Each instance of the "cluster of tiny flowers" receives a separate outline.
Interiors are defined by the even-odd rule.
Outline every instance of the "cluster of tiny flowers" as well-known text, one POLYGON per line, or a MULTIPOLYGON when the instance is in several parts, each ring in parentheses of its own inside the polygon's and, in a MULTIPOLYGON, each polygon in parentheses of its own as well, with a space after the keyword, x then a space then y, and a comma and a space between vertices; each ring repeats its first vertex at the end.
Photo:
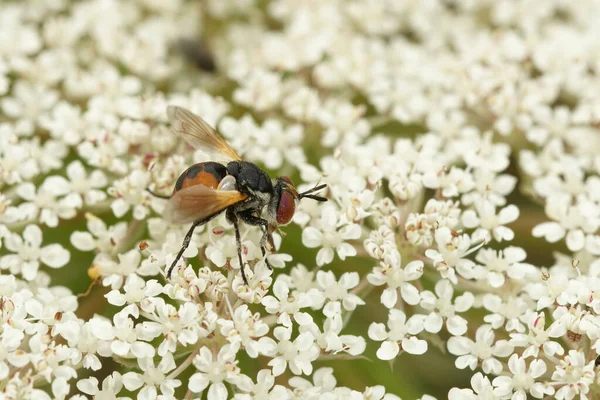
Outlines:
POLYGON ((600 395, 600 92, 600 3, 594 0, 383 0, 221 0, 195 1, 173 0, 25 0, 0 3, 0 399, 8 399, 321 399, 399 399, 376 380, 363 388, 338 386, 337 362, 362 358, 370 348, 376 363, 402 362, 403 353, 426 356, 433 346, 444 351, 458 369, 471 371, 472 379, 442 396, 453 400, 546 398, 591 399, 600 395), (170 224, 161 217, 166 201, 147 192, 170 194, 179 175, 194 162, 210 161, 170 132, 166 106, 184 106, 216 128, 242 157, 267 169, 271 176, 292 175, 300 191, 325 183, 327 202, 301 201, 291 223, 302 232, 296 243, 283 244, 285 228, 273 233, 273 253, 261 254, 259 228, 242 225, 241 240, 247 283, 242 279, 234 230, 223 214, 197 229, 169 279, 166 275, 190 226, 170 224), (97 294, 92 313, 80 306, 89 298, 64 286, 66 270, 86 270, 97 294), (369 313, 362 332, 348 329, 360 307, 379 310, 369 313), (311 249, 303 265, 284 252, 286 248, 311 249), (551 257, 548 265, 534 265, 536 245, 551 257), (262 369, 243 370, 241 359, 258 359, 262 369), (217 72, 197 68, 213 56, 217 72), (77 263, 75 253, 90 255, 91 265, 77 263), (69 232, 68 242, 55 232, 69 232))

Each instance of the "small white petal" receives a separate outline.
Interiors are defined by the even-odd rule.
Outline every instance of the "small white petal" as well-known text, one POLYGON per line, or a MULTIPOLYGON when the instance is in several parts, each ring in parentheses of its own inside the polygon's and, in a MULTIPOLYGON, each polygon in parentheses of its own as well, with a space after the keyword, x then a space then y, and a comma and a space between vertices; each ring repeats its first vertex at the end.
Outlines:
POLYGON ((74 232, 71 236, 70 240, 73 246, 77 249, 81 251, 90 251, 94 249, 96 245, 93 236, 88 232, 74 232))
POLYGON ((407 304, 414 305, 418 304, 422 300, 418 290, 414 285, 407 283, 403 283, 401 286, 401 293, 402 297, 407 304))
POLYGON ((415 337, 411 337, 410 339, 402 341, 403 350, 411 354, 419 355, 425 353, 428 347, 426 340, 420 340, 415 337))
POLYGON ((124 386, 130 391, 136 390, 143 385, 144 381, 141 375, 133 372, 128 372, 123 375, 122 378, 124 386))
POLYGON ((87 394, 91 395, 95 395, 99 391, 98 386, 98 380, 94 377, 89 377, 91 378, 83 379, 77 382, 77 388, 81 391, 87 394))
POLYGON ((398 355, 399 351, 399 347, 397 342, 393 341, 387 341, 387 340, 382 343, 380 347, 377 351, 377 357, 382 360, 390 360, 394 358, 398 355))
POLYGON ((391 309, 392 308, 396 305, 398 297, 397 289, 393 288, 387 288, 382 292, 381 299, 381 303, 386 307, 391 309))
POLYGON ((499 222, 504 225, 513 222, 519 218, 520 212, 517 206, 513 205, 509 205, 501 210, 500 211, 498 215, 499 221, 499 222))
POLYGON ((437 314, 432 312, 426 318, 424 324, 424 329, 428 332, 432 333, 436 333, 440 332, 441 329, 443 324, 443 320, 442 317, 437 314))
POLYGON ((70 258, 70 253, 66 250, 59 244, 51 244, 41 249, 40 258, 42 262, 50 267, 54 268, 58 268, 62 267, 69 262, 70 258))
POLYGON ((459 356, 464 355, 469 353, 472 342, 468 338, 462 337, 449 337, 447 345, 448 349, 451 354, 459 356))
POLYGON ((567 233, 566 238, 566 243, 569 250, 575 252, 580 251, 585 245, 585 237, 584 232, 578 229, 576 230, 571 230, 567 233))
POLYGON ((446 323, 447 328, 450 333, 457 336, 463 335, 467 330, 467 321, 461 317, 456 315, 449 318, 446 323))
POLYGON ((334 257, 334 253, 333 249, 329 248, 324 248, 320 249, 317 255, 316 262, 318 266, 322 266, 328 264, 332 262, 334 257))
POLYGON ((137 397, 137 400, 156 400, 157 398, 157 390, 155 386, 144 386, 140 391, 137 397))
POLYGON ((321 246, 323 236, 322 232, 317 229, 313 227, 308 227, 303 230, 302 235, 302 242, 306 247, 313 248, 321 246))
POLYGON ((42 232, 40 228, 36 225, 28 225, 25 229, 23 233, 23 238, 32 245, 36 247, 40 246, 42 242, 42 232))
POLYGON ((131 347, 132 346, 128 343, 120 340, 116 340, 111 343, 111 350, 116 354, 123 357, 127 356, 131 347))
POLYGON ((565 231, 563 227, 559 224, 555 222, 546 222, 536 225, 533 229, 531 234, 535 237, 544 237, 549 243, 554 243, 558 241, 564 237, 565 231))
POLYGON ((371 323, 368 330, 368 335, 372 340, 381 341, 387 339, 388 335, 385 329, 385 325, 382 323, 371 323))
POLYGON ((201 373, 195 373, 195 374, 191 376, 189 381, 188 388, 194 393, 198 393, 202 391, 207 387, 210 382, 208 375, 201 373))
POLYGON ((219 383, 214 383, 210 386, 207 397, 208 400, 227 400, 227 396, 228 394, 227 390, 225 386, 222 382, 217 382, 219 383))

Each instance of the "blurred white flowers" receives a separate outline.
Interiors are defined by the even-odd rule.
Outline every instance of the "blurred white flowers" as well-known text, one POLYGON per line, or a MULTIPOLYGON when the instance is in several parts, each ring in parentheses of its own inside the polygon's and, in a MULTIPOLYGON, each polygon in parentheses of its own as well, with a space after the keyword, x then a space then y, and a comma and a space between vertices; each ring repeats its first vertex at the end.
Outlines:
POLYGON ((474 372, 469 382, 456 382, 438 397, 452 399, 597 398, 600 388, 597 363, 600 346, 600 64, 598 43, 600 4, 595 0, 502 1, 232 0, 185 1, 119 0, 51 1, 27 0, 0 4, 0 398, 65 399, 251 399, 397 399, 371 374, 364 375, 365 387, 334 369, 364 356, 386 369, 396 358, 419 357, 433 347, 448 350, 449 365, 474 372), (265 168, 271 176, 290 176, 302 191, 325 182, 327 203, 301 201, 291 225, 273 233, 273 251, 264 257, 260 250, 261 229, 242 225, 242 245, 249 284, 242 282, 234 232, 223 215, 197 229, 170 281, 163 273, 178 251, 188 227, 168 224, 160 217, 165 204, 145 189, 168 196, 182 170, 208 156, 192 150, 169 131, 165 109, 170 103, 186 107, 215 126, 244 158, 265 168), (201 37, 203 45, 183 57, 179 41, 201 37), (215 58, 216 72, 199 71, 194 56, 215 58), (87 274, 93 286, 79 297, 72 292, 87 274))
POLYGON ((36 225, 28 225, 24 230, 22 236, 12 233, 8 233, 4 240, 4 245, 7 250, 13 254, 4 255, 0 259, 0 268, 8 270, 9 273, 15 275, 20 274, 24 280, 31 281, 35 279, 41 263, 52 268, 58 268, 62 267, 68 263, 70 258, 70 253, 59 244, 55 244, 47 245, 42 247, 42 230, 36 225))

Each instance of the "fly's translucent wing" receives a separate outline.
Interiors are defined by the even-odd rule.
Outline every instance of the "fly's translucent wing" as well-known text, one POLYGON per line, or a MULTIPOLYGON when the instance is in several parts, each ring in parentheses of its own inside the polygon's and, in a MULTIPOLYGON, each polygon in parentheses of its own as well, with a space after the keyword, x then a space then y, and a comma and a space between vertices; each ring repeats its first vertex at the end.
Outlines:
POLYGON ((215 161, 223 161, 227 162, 237 160, 241 160, 241 158, 229 144, 220 136, 218 132, 202 119, 188 110, 177 106, 167 106, 167 114, 171 124, 171 130, 181 137, 193 147, 206 153, 215 161))
POLYGON ((166 205, 163 214, 163 218, 168 221, 179 224, 189 223, 209 217, 222 211, 232 205, 245 200, 247 196, 236 190, 216 190, 203 185, 194 185, 177 191, 169 200, 166 205))

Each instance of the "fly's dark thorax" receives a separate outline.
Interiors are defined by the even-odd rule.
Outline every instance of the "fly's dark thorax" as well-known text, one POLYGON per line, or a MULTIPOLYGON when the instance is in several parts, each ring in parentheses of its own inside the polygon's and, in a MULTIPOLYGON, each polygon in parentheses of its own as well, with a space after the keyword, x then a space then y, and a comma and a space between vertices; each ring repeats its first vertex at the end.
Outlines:
POLYGON ((245 194, 252 195, 253 193, 258 195, 260 194, 255 192, 261 192, 270 196, 273 191, 273 186, 270 177, 261 169, 253 163, 244 161, 233 161, 227 164, 227 172, 236 178, 237 186, 238 190, 245 194))
POLYGON ((176 183, 174 190, 175 193, 184 188, 201 184, 210 188, 215 189, 217 188, 220 182, 227 174, 227 170, 225 166, 216 162, 205 162, 193 165, 181 174, 176 183))

